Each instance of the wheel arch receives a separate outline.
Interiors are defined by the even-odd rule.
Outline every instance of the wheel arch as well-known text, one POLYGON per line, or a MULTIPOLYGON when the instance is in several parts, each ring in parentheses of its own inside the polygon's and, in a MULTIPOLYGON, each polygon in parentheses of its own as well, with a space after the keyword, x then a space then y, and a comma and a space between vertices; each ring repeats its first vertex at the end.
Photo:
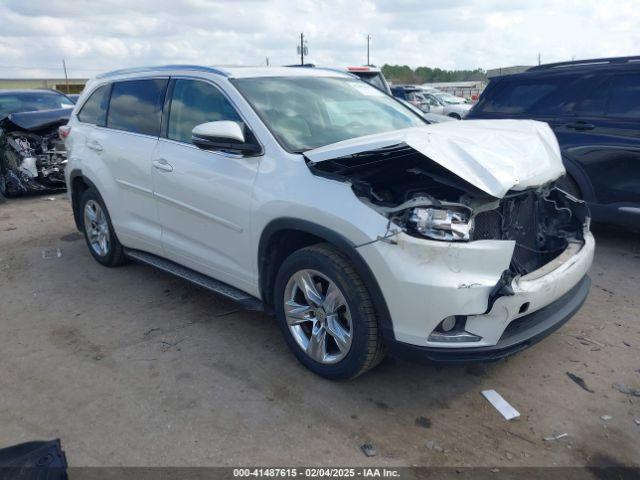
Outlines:
POLYGON ((82 221, 81 223, 80 200, 82 195, 87 189, 92 188, 100 195, 99 191, 94 183, 84 175, 81 169, 75 169, 70 172, 69 179, 69 185, 71 197, 71 201, 74 220, 77 229, 81 230, 82 221))
POLYGON ((597 198, 591 182, 587 174, 577 161, 575 160, 565 152, 562 152, 563 163, 567 173, 575 182, 579 188, 583 198, 588 203, 597 203, 597 198))
POLYGON ((358 252, 354 243, 340 234, 324 226, 302 219, 285 217, 273 220, 265 227, 261 235, 258 248, 258 260, 259 286, 263 303, 268 311, 273 312, 273 298, 275 278, 280 265, 291 253, 304 247, 318 243, 329 243, 350 260, 371 295, 382 332, 384 337, 395 338, 390 314, 385 300, 379 285, 369 266, 358 252))

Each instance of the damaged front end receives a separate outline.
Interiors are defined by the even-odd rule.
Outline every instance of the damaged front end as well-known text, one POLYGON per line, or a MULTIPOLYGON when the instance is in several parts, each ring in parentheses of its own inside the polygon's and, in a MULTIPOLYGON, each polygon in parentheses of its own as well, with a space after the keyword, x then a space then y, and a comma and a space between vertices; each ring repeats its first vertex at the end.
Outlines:
POLYGON ((382 274, 378 279, 385 295, 394 323, 386 332, 396 341, 429 348, 486 348, 489 355, 500 355, 531 344, 566 321, 582 303, 588 292, 587 272, 593 257, 594 242, 589 230, 589 213, 585 203, 566 192, 559 185, 565 172, 557 142, 548 126, 537 122, 465 122, 457 122, 454 127, 444 124, 360 138, 305 152, 308 167, 314 175, 348 183, 357 198, 387 219, 387 228, 376 240, 358 246, 359 253, 382 274))
POLYGON ((554 181, 520 191, 510 190, 500 199, 488 194, 469 182, 460 178, 407 145, 400 144, 371 151, 365 151, 317 163, 308 162, 310 169, 317 175, 349 181, 356 196, 389 219, 391 227, 399 228, 409 235, 444 241, 511 240, 515 242, 514 253, 509 271, 512 276, 528 274, 557 257, 573 242, 584 242, 583 233, 589 222, 589 214, 585 203, 560 189, 554 181))
POLYGON ((72 109, 63 109, 12 114, 0 120, 0 192, 7 197, 15 197, 30 193, 40 193, 65 189, 64 171, 67 161, 67 153, 63 142, 58 135, 58 127, 67 123, 72 109))

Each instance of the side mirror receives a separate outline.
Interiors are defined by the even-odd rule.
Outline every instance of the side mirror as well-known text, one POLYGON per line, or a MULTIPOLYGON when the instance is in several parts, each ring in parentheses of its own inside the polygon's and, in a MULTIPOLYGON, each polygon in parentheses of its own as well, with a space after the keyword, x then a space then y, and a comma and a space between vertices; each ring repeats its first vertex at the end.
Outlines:
POLYGON ((200 124, 193 128, 192 133, 192 143, 198 147, 205 150, 218 150, 235 151, 244 154, 254 154, 260 151, 259 145, 252 143, 246 143, 243 127, 238 122, 230 121, 214 121, 200 124))

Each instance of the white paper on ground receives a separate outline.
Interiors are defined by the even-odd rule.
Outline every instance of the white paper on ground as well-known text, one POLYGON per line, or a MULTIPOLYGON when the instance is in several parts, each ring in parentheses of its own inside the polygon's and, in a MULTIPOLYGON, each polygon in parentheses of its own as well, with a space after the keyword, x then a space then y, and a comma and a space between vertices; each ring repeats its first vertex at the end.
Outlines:
POLYGON ((485 390, 481 392, 484 397, 503 415, 505 419, 510 420, 516 418, 520 416, 519 412, 514 408, 498 393, 494 390, 485 390))

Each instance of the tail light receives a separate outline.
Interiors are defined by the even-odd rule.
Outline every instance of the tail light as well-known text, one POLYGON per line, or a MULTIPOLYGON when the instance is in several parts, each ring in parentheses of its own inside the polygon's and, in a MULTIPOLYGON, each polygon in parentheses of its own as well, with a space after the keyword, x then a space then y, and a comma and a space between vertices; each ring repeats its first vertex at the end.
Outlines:
POLYGON ((65 140, 69 135, 71 131, 71 126, 65 125, 58 127, 58 133, 59 137, 61 140, 65 140))

